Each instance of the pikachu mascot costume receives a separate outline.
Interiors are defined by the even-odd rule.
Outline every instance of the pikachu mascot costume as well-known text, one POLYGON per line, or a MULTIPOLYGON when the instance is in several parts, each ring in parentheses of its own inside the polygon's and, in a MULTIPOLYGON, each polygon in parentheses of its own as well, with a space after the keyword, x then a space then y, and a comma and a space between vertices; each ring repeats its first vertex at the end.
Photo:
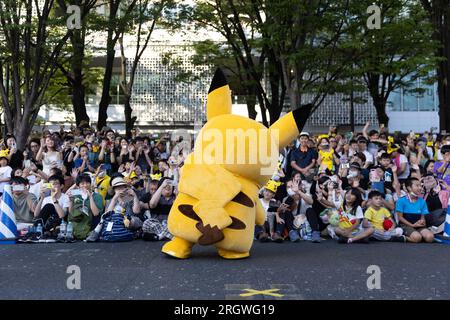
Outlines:
POLYGON ((307 105, 285 115, 268 128, 254 120, 231 114, 231 93, 224 75, 219 68, 214 75, 207 99, 207 122, 200 131, 195 143, 194 150, 186 159, 180 173, 180 178, 178 187, 179 193, 168 216, 168 229, 174 238, 163 246, 162 252, 173 257, 183 259, 189 257, 194 244, 207 245, 215 245, 220 256, 227 259, 239 259, 248 257, 253 242, 255 223, 262 226, 265 220, 265 213, 258 198, 258 191, 270 178, 277 169, 279 150, 295 139, 303 127, 312 107, 307 105))

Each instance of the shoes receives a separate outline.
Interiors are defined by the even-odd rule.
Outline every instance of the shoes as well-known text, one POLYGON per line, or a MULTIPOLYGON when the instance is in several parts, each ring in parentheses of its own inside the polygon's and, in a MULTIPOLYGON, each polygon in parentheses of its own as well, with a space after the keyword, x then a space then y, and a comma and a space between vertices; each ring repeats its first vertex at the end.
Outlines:
POLYGON ((75 240, 73 236, 69 235, 70 236, 66 236, 65 242, 67 243, 71 243, 75 242, 75 240))
POLYGON ((397 242, 406 243, 406 238, 403 234, 402 236, 395 236, 391 237, 390 241, 393 242, 397 242))
POLYGON ((349 238, 342 236, 341 235, 338 239, 338 243, 343 244, 347 244, 348 242, 348 240, 349 238))
POLYGON ((293 242, 298 242, 300 241, 300 237, 298 232, 296 230, 293 230, 289 231, 289 237, 292 243, 293 242))
POLYGON ((39 242, 41 235, 38 233, 34 233, 27 239, 27 243, 39 243, 39 242))
POLYGON ((45 232, 40 238, 38 242, 41 243, 55 243, 56 241, 56 240, 52 234, 51 232, 45 232))
POLYGON ((282 243, 284 240, 282 236, 275 232, 272 238, 273 241, 277 243, 282 243))
POLYGON ((312 242, 315 243, 320 243, 321 241, 320 232, 318 231, 313 231, 312 234, 312 242))
POLYGON ((94 242, 98 241, 100 234, 94 230, 93 230, 84 241, 87 242, 94 242))
POLYGON ((268 242, 270 241, 269 236, 266 232, 261 232, 257 237, 258 240, 263 243, 268 242))
POLYGON ((349 238, 348 243, 356 243, 369 244, 370 242, 369 238, 367 237, 364 238, 359 240, 353 241, 352 238, 349 238))
POLYGON ((21 243, 26 243, 31 241, 27 241, 36 233, 32 232, 28 232, 28 233, 24 235, 25 236, 19 238, 17 241, 21 243))

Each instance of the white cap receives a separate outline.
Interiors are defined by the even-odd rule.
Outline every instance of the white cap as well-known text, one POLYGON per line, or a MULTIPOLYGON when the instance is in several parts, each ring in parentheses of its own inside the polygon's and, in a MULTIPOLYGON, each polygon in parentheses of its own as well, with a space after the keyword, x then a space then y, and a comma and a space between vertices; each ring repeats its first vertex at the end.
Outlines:
POLYGON ((309 137, 309 133, 307 132, 303 132, 305 131, 301 132, 299 136, 302 137, 300 136, 305 136, 309 137))

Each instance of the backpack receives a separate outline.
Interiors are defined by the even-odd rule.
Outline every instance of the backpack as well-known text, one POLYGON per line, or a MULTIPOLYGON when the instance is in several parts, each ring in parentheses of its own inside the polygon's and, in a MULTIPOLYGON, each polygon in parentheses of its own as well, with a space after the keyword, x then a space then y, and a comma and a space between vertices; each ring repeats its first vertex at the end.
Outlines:
POLYGON ((111 211, 106 213, 102 217, 102 228, 100 234, 100 240, 108 242, 120 242, 129 241, 133 240, 133 233, 128 230, 125 226, 124 222, 124 218, 122 214, 114 212, 115 211, 111 211))

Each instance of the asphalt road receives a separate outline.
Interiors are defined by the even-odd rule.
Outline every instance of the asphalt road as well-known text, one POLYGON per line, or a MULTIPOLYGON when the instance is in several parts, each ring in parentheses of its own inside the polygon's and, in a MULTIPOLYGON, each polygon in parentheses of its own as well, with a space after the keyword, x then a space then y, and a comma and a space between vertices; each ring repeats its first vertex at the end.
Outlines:
POLYGON ((450 299, 450 246, 442 244, 418 244, 380 243, 340 245, 330 239, 319 244, 306 242, 294 243, 255 243, 250 258, 236 261, 224 260, 217 255, 213 247, 194 247, 193 256, 187 260, 175 260, 160 253, 161 243, 138 241, 123 243, 24 244, 0 245, 0 299, 186 299, 390 299, 450 299), (370 265, 378 266, 381 273, 379 282, 367 272, 370 265), (80 274, 79 283, 74 280, 75 273, 67 272, 70 265, 79 267, 80 274), (67 282, 80 285, 80 289, 68 289, 67 282), (367 282, 373 286, 381 288, 368 290, 367 282))

